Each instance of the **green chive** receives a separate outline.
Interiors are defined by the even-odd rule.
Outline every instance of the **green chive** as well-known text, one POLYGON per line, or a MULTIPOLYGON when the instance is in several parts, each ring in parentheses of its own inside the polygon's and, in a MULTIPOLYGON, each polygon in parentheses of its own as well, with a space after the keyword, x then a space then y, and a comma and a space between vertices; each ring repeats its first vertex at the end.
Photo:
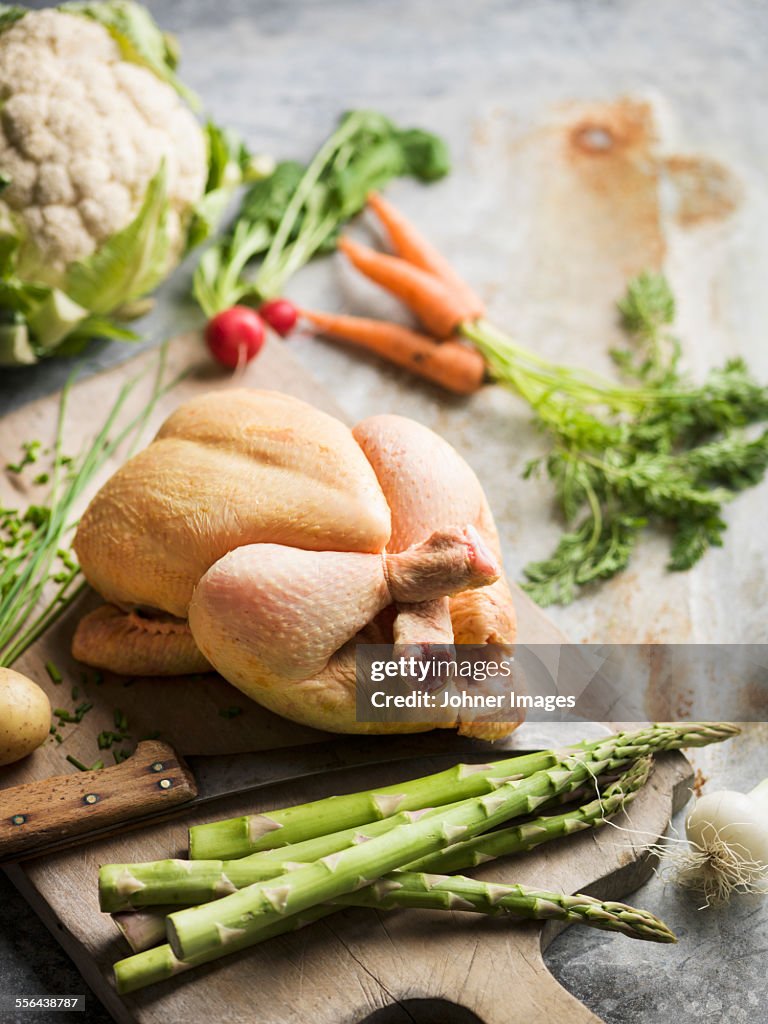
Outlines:
POLYGON ((84 702, 78 706, 75 710, 75 718, 77 722, 81 722, 83 718, 93 707, 93 703, 84 702))
MULTIPOLYGON (((179 381, 179 377, 167 384, 162 383, 166 368, 166 346, 162 346, 150 395, 141 411, 122 427, 118 422, 129 396, 140 380, 138 376, 123 386, 100 429, 75 459, 63 454, 64 430, 70 395, 76 373, 71 374, 61 394, 55 439, 51 449, 53 456, 50 487, 45 505, 31 505, 23 514, 0 508, 0 666, 9 667, 50 627, 86 588, 74 560, 62 546, 68 542, 76 522, 74 510, 84 490, 120 445, 129 440, 135 445, 157 401, 179 381), (46 583, 55 577, 60 585, 42 609, 38 610, 46 583), (53 567, 56 553, 61 563, 53 567)), ((28 442, 23 446, 24 456, 12 469, 17 470, 36 460, 42 448, 40 442, 28 442)), ((60 674, 49 670, 53 682, 61 682, 60 674)))
POLYGON ((58 685, 63 681, 63 677, 56 665, 53 662, 49 661, 45 663, 45 668, 52 682, 58 685))

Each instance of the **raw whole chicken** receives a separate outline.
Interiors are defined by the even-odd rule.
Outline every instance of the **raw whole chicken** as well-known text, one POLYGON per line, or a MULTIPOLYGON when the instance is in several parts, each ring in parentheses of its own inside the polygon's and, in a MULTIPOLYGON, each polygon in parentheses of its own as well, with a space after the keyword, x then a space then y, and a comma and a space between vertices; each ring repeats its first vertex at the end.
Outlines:
MULTIPOLYGON (((373 416, 350 429, 302 401, 276 392, 241 389, 204 395, 182 405, 169 417, 147 449, 130 459, 95 496, 78 527, 75 547, 85 578, 109 602, 81 620, 73 640, 73 654, 87 664, 130 675, 184 675, 213 667, 248 696, 281 715, 318 728, 341 732, 409 731, 432 728, 435 724, 357 722, 355 716, 355 643, 509 643, 514 639, 515 619, 511 596, 501 569, 498 539, 487 501, 474 473, 449 444, 420 424, 399 416, 373 416)), ((491 738, 509 733, 518 722, 456 722, 464 733, 491 738)))

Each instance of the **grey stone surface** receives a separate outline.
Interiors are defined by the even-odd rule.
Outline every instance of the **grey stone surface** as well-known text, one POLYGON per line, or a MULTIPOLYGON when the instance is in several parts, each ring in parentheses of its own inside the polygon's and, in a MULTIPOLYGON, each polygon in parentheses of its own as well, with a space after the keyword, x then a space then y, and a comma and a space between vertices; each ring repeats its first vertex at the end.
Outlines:
MULTIPOLYGON (((675 885, 672 870, 662 862, 651 880, 626 899, 630 903, 650 910, 664 919, 679 938, 676 946, 614 942, 608 934, 573 928, 559 936, 546 953, 549 969, 569 991, 611 1024, 658 1024, 670 1022, 732 1022, 736 1024, 766 1024, 768 1020, 768 983, 765 967, 768 944, 768 909, 765 895, 737 896, 728 906, 704 908, 701 896, 675 885)), ((708 780, 708 789, 750 790, 768 771, 768 725, 748 725, 737 746, 691 752, 691 761, 701 768, 708 780)), ((672 822, 671 839, 684 837, 684 813, 672 822)), ((616 831, 616 843, 627 842, 620 831, 616 831)))
MULTIPOLYGON (((751 201, 704 302, 694 279, 684 311, 697 332, 703 326, 694 306, 721 309, 721 331, 696 340, 687 353, 695 366, 720 358, 720 351, 745 351, 764 378, 768 373, 765 217, 768 135, 764 130, 768 83, 764 68, 768 5, 743 0, 534 0, 216 0, 154 1, 150 5, 163 24, 178 34, 184 51, 183 73, 215 117, 241 130, 253 146, 281 157, 309 154, 343 108, 368 105, 445 133, 452 145, 457 167, 452 179, 417 196, 405 186, 399 195, 479 282, 496 285, 495 307, 528 338, 583 342, 583 328, 526 305, 525 253, 515 229, 518 206, 504 218, 499 203, 515 186, 502 175, 501 160, 523 125, 560 100, 649 92, 674 114, 685 146, 706 150, 740 170, 751 201), (479 132, 491 133, 491 144, 476 153, 473 140, 479 132)), ((681 937, 677 947, 652 947, 574 928, 559 938, 548 953, 549 965, 563 984, 612 1024, 768 1021, 765 959, 768 942, 768 913, 763 899, 741 899, 728 909, 699 911, 695 898, 656 878, 631 898, 663 916, 681 937)), ((515 483, 534 440, 519 405, 509 396, 493 390, 469 404, 451 403, 393 371, 306 337, 294 349, 354 418, 391 408, 433 425, 465 452, 483 480, 500 525, 508 565, 515 576, 543 538, 554 536, 555 526, 542 517, 547 492, 515 483)), ((682 581, 664 576, 662 547, 649 542, 642 549, 643 574, 552 615, 573 638, 647 640, 642 616, 672 622, 663 640, 764 641, 768 639, 762 583, 767 571, 765 539, 752 526, 765 515, 766 488, 741 498, 732 511, 730 544, 682 581), (656 613, 663 596, 676 614, 656 613)), ((85 987, 52 940, 2 881, 0 888, 0 991, 82 992, 85 987)), ((766 728, 756 726, 740 743, 697 754, 695 760, 714 785, 745 787, 768 773, 766 728)), ((189 267, 181 269, 161 291, 157 308, 143 326, 149 344, 200 322, 187 296, 189 267)), ((72 367, 56 361, 42 367, 0 374, 0 412, 58 388, 72 367)), ((350 283, 328 261, 303 273, 292 294, 329 308, 351 301, 350 283)), ((85 373, 127 358, 136 350, 130 346, 102 345, 87 354, 85 373)), ((710 238, 697 251, 678 245, 676 257, 693 258, 693 270, 678 272, 681 283, 705 271, 698 258, 709 253, 710 238)), ((100 1024, 107 1016, 91 1001, 86 1019, 100 1024)), ((62 1016, 39 1014, 32 1019, 51 1024, 62 1016)), ((599 359, 605 339, 595 338, 599 359)))
POLYGON ((86 1012, 56 1012, 0 1011, 1 1024, 78 1024, 109 1024, 111 1017, 91 993, 78 971, 53 937, 4 875, 0 872, 0 996, 64 995, 86 995, 86 1012))

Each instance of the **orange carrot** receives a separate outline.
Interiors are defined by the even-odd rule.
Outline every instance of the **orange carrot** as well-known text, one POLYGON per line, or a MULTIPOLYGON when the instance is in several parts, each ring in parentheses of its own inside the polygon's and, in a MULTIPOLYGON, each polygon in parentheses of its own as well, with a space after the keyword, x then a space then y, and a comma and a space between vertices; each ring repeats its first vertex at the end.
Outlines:
POLYGON ((384 254, 355 242, 347 237, 342 237, 337 245, 359 271, 394 295, 407 305, 435 338, 448 338, 462 321, 476 318, 463 299, 452 293, 440 279, 400 258, 384 254))
POLYGON ((484 315, 485 311, 483 302, 466 281, 461 277, 444 257, 393 204, 376 192, 368 194, 368 205, 374 212, 386 230, 392 245, 398 256, 439 278, 456 295, 461 297, 472 312, 470 318, 474 319, 484 315))
POLYGON ((439 344, 427 337, 398 324, 372 319, 307 310, 301 310, 301 315, 315 325, 324 335, 350 342, 359 347, 375 353, 425 379, 457 394, 470 394, 482 385, 485 373, 485 363, 478 352, 456 341, 449 341, 439 344))

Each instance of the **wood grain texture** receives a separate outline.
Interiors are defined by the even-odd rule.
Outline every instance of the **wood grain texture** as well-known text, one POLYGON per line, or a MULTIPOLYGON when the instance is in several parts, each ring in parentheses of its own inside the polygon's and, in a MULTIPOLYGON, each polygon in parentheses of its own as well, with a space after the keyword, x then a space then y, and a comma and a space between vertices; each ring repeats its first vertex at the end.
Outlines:
POLYGON ((193 775, 169 745, 155 741, 139 742, 134 755, 122 763, 99 770, 57 776, 0 790, 0 861, 7 860, 39 845, 64 839, 168 809, 190 800, 198 793, 193 775))

